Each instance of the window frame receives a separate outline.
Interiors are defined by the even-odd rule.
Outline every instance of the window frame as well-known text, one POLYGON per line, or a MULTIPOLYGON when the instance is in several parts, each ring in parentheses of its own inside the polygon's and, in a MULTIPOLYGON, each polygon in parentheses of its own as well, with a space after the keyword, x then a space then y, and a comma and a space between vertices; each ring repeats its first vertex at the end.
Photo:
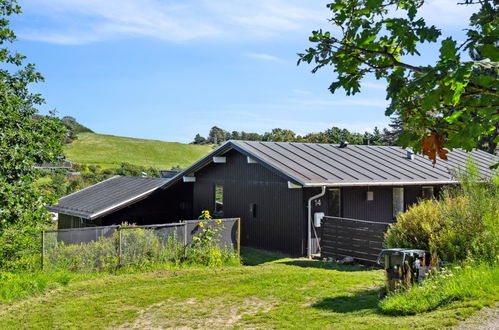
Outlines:
POLYGON ((213 214, 216 215, 220 216, 223 215, 224 211, 224 185, 220 183, 215 183, 213 189, 213 197, 214 195, 213 202, 214 200, 213 204, 214 210, 213 214), (221 201, 220 206, 221 204, 221 210, 218 210, 217 203, 218 202, 217 195, 217 188, 220 187, 221 187, 221 201))
POLYGON ((392 216, 394 219, 400 214, 404 212, 405 208, 405 191, 404 187, 392 187, 392 216), (396 205, 396 196, 395 191, 397 191, 401 192, 400 199, 398 205, 396 205))
POLYGON ((421 194, 421 198, 424 199, 433 199, 435 196, 435 187, 433 186, 422 186, 421 194), (431 196, 425 198, 424 194, 424 190, 426 189, 431 189, 431 196))

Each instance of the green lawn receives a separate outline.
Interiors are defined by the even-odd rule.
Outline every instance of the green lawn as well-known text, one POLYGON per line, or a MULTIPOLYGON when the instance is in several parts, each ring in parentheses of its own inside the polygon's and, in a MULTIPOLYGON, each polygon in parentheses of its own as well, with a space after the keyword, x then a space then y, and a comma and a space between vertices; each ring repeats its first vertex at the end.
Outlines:
POLYGON ((245 253, 247 266, 218 269, 197 269, 170 271, 160 271, 138 274, 110 275, 71 282, 66 286, 60 287, 45 294, 8 304, 0 305, 0 329, 37 328, 164 328, 168 327, 201 328, 372 328, 440 328, 453 325, 478 309, 476 302, 454 303, 435 311, 414 316, 394 317, 381 314, 377 308, 377 293, 383 282, 383 271, 357 267, 338 266, 330 263, 292 258, 246 249, 245 253))
POLYGON ((83 133, 78 135, 78 139, 65 146, 65 152, 67 159, 76 163, 92 165, 99 165, 105 168, 111 168, 116 167, 123 162, 127 162, 135 165, 150 166, 159 169, 169 169, 173 166, 178 165, 182 167, 186 167, 202 157, 212 150, 212 145, 194 145, 171 142, 158 141, 91 133, 83 133))

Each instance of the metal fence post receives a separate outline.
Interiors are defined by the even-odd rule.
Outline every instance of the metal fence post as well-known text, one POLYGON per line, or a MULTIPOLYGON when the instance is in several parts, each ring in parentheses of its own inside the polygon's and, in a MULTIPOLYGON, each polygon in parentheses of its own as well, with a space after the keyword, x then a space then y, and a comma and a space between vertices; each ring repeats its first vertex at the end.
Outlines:
POLYGON ((41 268, 43 271, 44 267, 44 259, 45 241, 45 234, 44 236, 45 231, 43 230, 42 229, 41 236, 41 268))
POLYGON ((118 233, 118 250, 119 266, 123 265, 122 264, 122 237, 121 226, 119 226, 117 227, 118 233))
POLYGON ((240 225, 241 220, 239 217, 237 220, 237 251, 239 258, 240 256, 240 244, 241 228, 241 223, 240 225))
POLYGON ((184 246, 187 246, 187 223, 184 222, 183 224, 184 230, 184 246))

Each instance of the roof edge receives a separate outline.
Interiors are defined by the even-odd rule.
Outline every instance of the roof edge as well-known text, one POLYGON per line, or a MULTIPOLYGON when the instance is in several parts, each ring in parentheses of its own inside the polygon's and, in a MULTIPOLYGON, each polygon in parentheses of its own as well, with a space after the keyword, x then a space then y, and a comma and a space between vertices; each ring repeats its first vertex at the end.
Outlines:
POLYGON ((380 182, 365 182, 343 183, 309 183, 304 185, 304 188, 311 187, 324 187, 322 186, 331 187, 344 187, 367 186, 398 186, 421 185, 426 185, 449 184, 455 184, 460 182, 456 180, 444 180, 442 181, 402 181, 380 182))

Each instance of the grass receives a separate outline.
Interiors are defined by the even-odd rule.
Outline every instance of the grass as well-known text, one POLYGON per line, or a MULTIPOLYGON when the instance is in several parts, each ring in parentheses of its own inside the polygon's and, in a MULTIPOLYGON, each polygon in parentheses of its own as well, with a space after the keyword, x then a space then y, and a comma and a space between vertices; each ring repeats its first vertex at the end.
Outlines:
POLYGON ((158 141, 108 135, 91 133, 81 133, 75 141, 65 146, 65 153, 67 158, 75 163, 93 165, 99 165, 104 168, 114 168, 123 162, 127 162, 132 164, 160 169, 169 169, 177 165, 184 168, 191 164, 212 150, 212 145, 194 145, 171 142, 158 141))
POLYGON ((419 286, 415 286, 404 292, 397 293, 382 301, 380 305, 381 310, 385 313, 395 315, 407 315, 431 311, 454 301, 479 300, 481 304, 492 304, 496 301, 499 301, 499 268, 490 266, 486 264, 481 264, 477 265, 468 265, 464 267, 456 266, 446 270, 442 270, 439 274, 425 281, 419 286))
POLYGON ((383 271, 353 266, 344 267, 331 263, 292 258, 245 248, 244 257, 249 266, 212 269, 194 269, 159 271, 138 274, 108 275, 87 279, 79 279, 42 294, 16 302, 0 305, 0 329, 17 329, 21 323, 24 328, 106 328, 110 327, 137 328, 195 327, 214 328, 386 328, 440 328, 454 325, 478 309, 476 301, 455 302, 434 311, 413 316, 392 316, 382 314, 378 307, 378 291, 383 283, 383 271))

